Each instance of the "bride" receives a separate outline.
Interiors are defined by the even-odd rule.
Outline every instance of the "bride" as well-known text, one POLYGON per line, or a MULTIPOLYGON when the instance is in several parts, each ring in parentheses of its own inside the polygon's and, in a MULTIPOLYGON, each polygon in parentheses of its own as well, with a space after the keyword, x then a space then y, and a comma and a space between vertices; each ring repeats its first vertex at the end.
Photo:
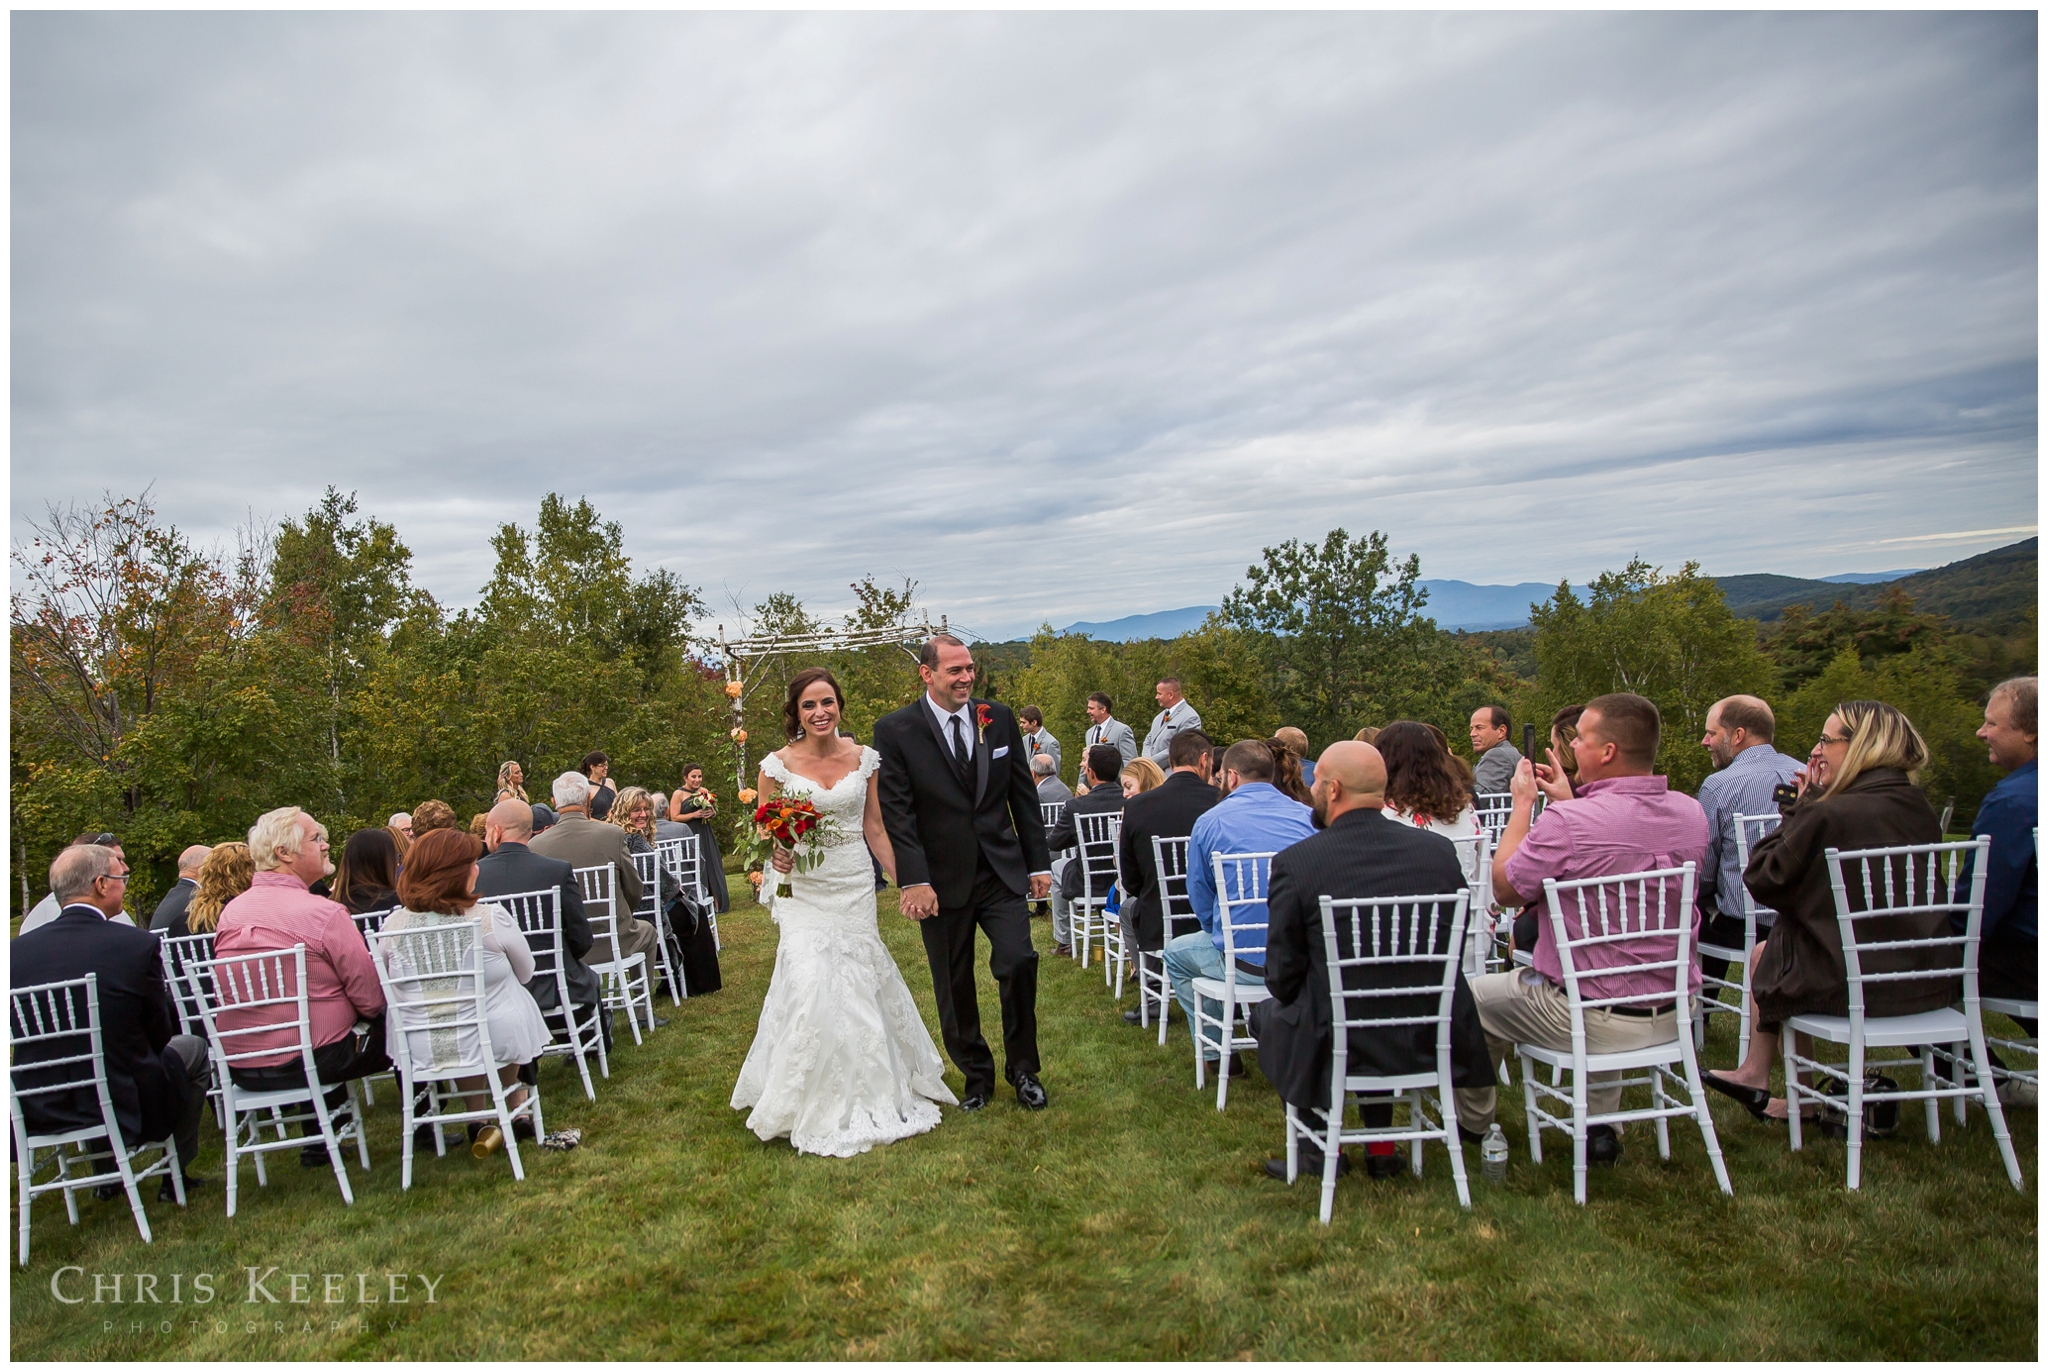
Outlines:
MULTIPOLYGON (((816 667, 799 673, 790 684, 783 712, 790 745, 763 760, 758 786, 763 801, 778 793, 809 801, 837 827, 817 867, 783 876, 793 894, 773 897, 773 916, 780 929, 780 948, 755 1037, 730 1101, 734 1109, 751 1109, 746 1125, 764 1140, 786 1136, 799 1152, 845 1157, 932 1129, 940 1122, 939 1103, 958 1103, 942 1079, 943 1064, 899 971, 879 935, 871 852, 893 878, 896 869, 872 780, 880 754, 837 735, 843 707, 838 683, 828 671, 816 667)), ((778 879, 771 869, 761 889, 765 898, 778 879)))

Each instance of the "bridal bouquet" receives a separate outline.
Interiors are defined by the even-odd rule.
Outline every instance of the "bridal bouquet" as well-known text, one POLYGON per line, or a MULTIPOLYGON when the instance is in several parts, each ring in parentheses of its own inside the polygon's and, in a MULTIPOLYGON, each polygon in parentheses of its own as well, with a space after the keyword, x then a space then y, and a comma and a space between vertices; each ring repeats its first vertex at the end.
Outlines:
MULTIPOLYGON (((759 860, 765 863, 775 847, 795 852, 795 870, 810 871, 822 862, 827 841, 835 836, 835 825, 808 801, 777 796, 761 804, 754 812, 754 832, 749 844, 748 863, 759 860)), ((793 891, 786 876, 777 883, 777 898, 790 896, 793 891)))

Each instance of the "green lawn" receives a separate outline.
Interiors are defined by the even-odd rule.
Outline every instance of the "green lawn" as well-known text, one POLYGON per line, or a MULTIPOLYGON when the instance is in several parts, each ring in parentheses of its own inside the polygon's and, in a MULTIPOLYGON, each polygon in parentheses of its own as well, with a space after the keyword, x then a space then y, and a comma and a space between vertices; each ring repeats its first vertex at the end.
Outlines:
MULTIPOLYGON (((396 1093, 372 1111, 374 1171, 356 1174, 357 1204, 343 1207, 330 1174, 280 1168, 229 1223, 217 1186, 185 1215, 151 1202, 156 1244, 141 1244, 124 1205, 85 1200, 79 1228, 49 1199, 37 1203, 32 1263, 12 1285, 12 1354, 18 1358, 1450 1358, 2033 1358, 2036 1353, 2036 1201, 2009 1187, 1981 1115, 1931 1148, 1912 1109, 1899 1136, 1866 1149, 1864 1191, 1844 1190, 1842 1144, 1813 1140, 1802 1155, 1724 1101, 1715 1112, 1737 1196, 1718 1195, 1695 1131, 1674 1126, 1674 1159, 1659 1163, 1648 1130, 1633 1130, 1619 1168, 1593 1174, 1589 1207, 1571 1204, 1568 1147, 1530 1167, 1517 1111, 1503 1113, 1517 1152, 1504 1188, 1473 1179, 1474 1209, 1459 1210, 1441 1151, 1429 1153, 1423 1180, 1340 1181, 1335 1224, 1318 1226, 1313 1184, 1286 1189, 1260 1172, 1280 1140, 1278 1100, 1259 1074, 1234 1084, 1227 1115, 1194 1090, 1185 1030, 1176 1019, 1167 1050, 1122 1022, 1095 972, 1045 960, 1039 1017, 1052 1109, 1030 1115, 1005 1094, 979 1117, 951 1111, 935 1133, 849 1160, 806 1158, 753 1137, 726 1103, 774 960, 775 930, 751 905, 724 919, 726 990, 684 1005, 643 1048, 624 1043, 593 1106, 557 1060, 543 1070, 548 1125, 582 1127, 586 1143, 568 1155, 527 1150, 529 1179, 515 1185, 503 1158, 423 1160, 410 1193, 399 1192, 396 1093), (215 1273, 213 1303, 141 1306, 90 1301, 92 1275, 156 1273, 159 1296, 215 1273), (410 1277, 407 1303, 358 1304, 358 1274, 426 1274, 434 1300, 410 1277), (279 1304, 247 1303, 249 1266, 266 1272, 279 1304), (325 1273, 343 1273, 343 1302, 323 1303, 325 1273), (293 1272, 309 1274, 306 1305, 288 1303, 293 1272)), ((931 1025, 936 1025, 921 946, 887 892, 882 927, 931 1025)), ((2039 1184, 2033 1113, 2011 1116, 2030 1191, 2039 1184)), ((1733 1017, 1719 1016, 1707 1061, 1731 1060, 1733 1017)), ((996 996, 984 970, 984 1025, 996 1029, 996 996)), ((218 1133, 199 1168, 219 1177, 218 1133)))

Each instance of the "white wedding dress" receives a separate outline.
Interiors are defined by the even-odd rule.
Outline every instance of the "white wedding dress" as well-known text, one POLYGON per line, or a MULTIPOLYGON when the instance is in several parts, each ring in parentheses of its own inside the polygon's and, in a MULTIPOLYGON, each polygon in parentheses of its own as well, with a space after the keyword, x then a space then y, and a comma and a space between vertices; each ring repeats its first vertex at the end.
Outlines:
MULTIPOLYGON (((807 799, 835 822, 836 833, 817 868, 788 875, 792 895, 773 897, 772 912, 781 932, 777 959, 753 1044, 739 1074, 731 1102, 734 1109, 751 1109, 746 1125, 764 1140, 785 1136, 799 1152, 843 1157, 927 1131, 940 1123, 939 1103, 957 1103, 943 1079, 944 1065, 897 966, 879 935, 873 869, 862 826, 868 784, 881 759, 875 749, 863 747, 860 766, 829 790, 790 771, 771 753, 760 768, 792 798, 807 799)), ((771 891, 778 878, 771 868, 763 892, 771 891)))

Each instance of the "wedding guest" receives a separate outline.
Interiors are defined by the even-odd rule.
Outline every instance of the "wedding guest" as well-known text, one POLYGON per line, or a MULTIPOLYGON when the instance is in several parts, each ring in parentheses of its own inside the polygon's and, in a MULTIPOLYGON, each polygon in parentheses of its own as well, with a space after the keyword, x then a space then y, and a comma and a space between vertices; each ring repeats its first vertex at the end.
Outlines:
POLYGON ((1369 744, 1375 744, 1380 730, 1378 726, 1363 726, 1354 736, 1354 741, 1369 744))
POLYGON ((197 889, 197 874, 211 850, 206 844, 190 845, 181 852, 177 865, 177 880, 155 909, 149 927, 152 932, 161 932, 182 921, 187 905, 197 889))
POLYGON ((1469 732, 1473 758, 1475 792, 1481 795, 1506 793, 1515 770, 1522 760, 1521 754, 1508 740, 1511 729, 1511 719, 1508 711, 1500 705, 1488 705, 1475 710, 1469 722, 1469 732))
POLYGON ((1061 755, 1059 740, 1045 729, 1042 714, 1037 706, 1027 706, 1017 712, 1024 745, 1028 756, 1043 754, 1050 756, 1056 774, 1059 768, 1061 755))
POLYGON ((1280 741, 1296 759, 1304 788, 1312 790, 1315 776, 1315 761, 1308 756, 1308 740, 1304 730, 1291 726, 1285 726, 1275 731, 1274 738, 1280 741))
MULTIPOLYGON (((1164 957, 1176 995, 1190 1024, 1194 1026, 1193 982, 1196 977, 1223 979, 1223 935, 1213 859, 1216 854, 1277 852, 1314 833, 1310 807, 1294 801, 1273 784, 1284 751, 1263 740, 1244 740, 1230 746, 1223 754, 1223 799, 1193 823, 1188 848, 1188 899, 1202 928, 1175 938, 1165 946, 1164 957)), ((1260 930, 1249 930, 1234 944, 1237 980, 1244 983, 1262 983, 1265 972, 1264 936, 1260 930)), ((1242 921, 1264 925, 1268 916, 1264 901, 1239 907, 1242 921)), ((1216 1062, 1221 1056, 1219 1043, 1204 1039, 1199 1045, 1205 1059, 1216 1062)), ((1214 1021, 1224 1013, 1220 1002, 1205 1001, 1204 1012, 1214 1021)), ((1224 1069, 1236 1077, 1245 1071, 1234 1051, 1224 1069)))
MULTIPOLYGON (((1053 885, 1047 902, 1041 902, 1033 911, 1034 915, 1053 914, 1055 945, 1067 943, 1065 935, 1070 928, 1070 912, 1060 891, 1060 882, 1070 855, 1055 851, 1051 855, 1051 870, 1053 885)), ((1038 754, 1032 758, 1031 765, 1040 803, 1064 805, 1072 800, 1074 793, 1056 774, 1055 765, 1050 755, 1038 754)))
POLYGON ((1126 764, 1138 755, 1138 743, 1130 727, 1113 717, 1113 699, 1105 693, 1098 691, 1090 694, 1085 705, 1091 723, 1084 737, 1084 748, 1105 744, 1116 748, 1126 764))
MULTIPOLYGON (((1197 819, 1223 799, 1210 780, 1211 741, 1199 729, 1176 735, 1168 752, 1175 765, 1159 786, 1126 798, 1118 842, 1118 865, 1127 893, 1120 911, 1128 946, 1154 956, 1162 953, 1166 940, 1162 888, 1157 869, 1153 839, 1188 838, 1197 819)), ((1136 1009, 1123 1012, 1127 1023, 1139 1025, 1145 1017, 1136 1009)), ((1178 913, 1186 915, 1185 900, 1178 913)))
POLYGON ((401 866, 410 848, 412 840, 412 833, 410 825, 410 816, 407 815, 407 825, 403 828, 390 825, 386 826, 394 841, 394 845, 398 853, 401 866))
POLYGON ((461 827, 453 807, 438 799, 430 799, 417 805, 413 811, 410 835, 415 842, 430 832, 441 829, 460 831, 461 827))
MULTIPOLYGON (((695 900, 695 891, 684 893, 666 864, 657 863, 657 898, 667 918, 672 937, 672 951, 689 996, 705 994, 722 986, 715 939, 695 900)), ((641 787, 629 786, 620 791, 612 810, 612 821, 625 831, 628 849, 632 853, 649 854, 656 852, 655 798, 641 787)))
MULTIPOLYGON (((2008 773, 1988 794, 1979 809, 1971 836, 1991 838, 1981 924, 1980 991, 1983 997, 2037 1001, 2038 861, 2034 837, 2038 824, 2037 677, 2011 678, 1994 688, 1984 708, 1985 722, 1976 735, 1988 744, 1990 762, 2008 773)), ((2035 1084, 2016 1077, 2000 1082, 2000 1099, 2007 1105, 2033 1107, 2037 1096, 2035 1084)), ((2029 1037, 2037 1036, 2037 1020, 2025 1018, 2016 1021, 2029 1037)), ((1967 890, 1972 874, 1967 868, 1962 879, 1967 890)))
MULTIPOLYGON (((577 1019, 582 1022, 601 1007, 600 977, 582 961, 592 951, 593 937, 584 908, 580 885, 569 862, 536 854, 530 849, 532 813, 537 807, 506 800, 493 807, 487 816, 486 845, 490 852, 478 862, 477 895, 487 897, 551 890, 556 893, 555 908, 563 955, 563 971, 577 1019)), ((559 990, 552 975, 529 979, 528 990, 543 1013, 560 1010, 559 990)), ((611 1042, 611 1017, 608 1011, 601 1016, 601 1029, 608 1050, 611 1042)))
MULTIPOLYGON (((1387 819, 1452 838, 1472 838, 1480 832, 1471 791, 1438 733, 1415 721, 1396 721, 1380 730, 1375 748, 1385 772, 1381 814, 1387 819)), ((1477 844, 1457 846, 1456 852, 1468 883, 1479 878, 1477 844)))
MULTIPOLYGON (((62 904, 53 890, 32 908, 17 931, 17 937, 43 927, 55 921, 62 912, 62 904)), ((121 858, 125 872, 125 855, 117 838, 111 833, 90 833, 77 835, 67 847, 96 846, 110 849, 121 858)), ((133 927, 136 922, 123 910, 111 916, 112 922, 133 927)))
POLYGON ((1571 746, 1577 735, 1577 725, 1584 707, 1580 705, 1568 705, 1555 712, 1550 723, 1549 763, 1554 770, 1559 771, 1575 797, 1579 792, 1576 755, 1571 746))
POLYGON ((410 842, 413 836, 413 816, 408 812, 398 812, 391 815, 386 824, 400 841, 401 852, 410 842))
POLYGON ((467 828, 466 832, 480 844, 483 842, 487 816, 486 812, 479 812, 473 816, 467 828))
POLYGON ((532 833, 537 834, 545 832, 557 822, 557 816, 551 807, 542 803, 534 803, 530 808, 532 826, 532 833))
POLYGON ((396 843, 387 827, 357 830, 346 843, 333 886, 333 897, 353 915, 392 909, 400 903, 397 891, 399 859, 396 843))
MULTIPOLYGON (((1740 948, 1745 936, 1742 868, 1739 862, 1734 816, 1775 814, 1774 789, 1793 780, 1799 772, 1799 762, 1774 750, 1775 719, 1768 705, 1758 697, 1736 694, 1710 706, 1701 742, 1717 769, 1701 782, 1697 796, 1709 822, 1708 852, 1696 883, 1702 923, 1701 943, 1740 948)), ((1703 975, 1718 979, 1726 976, 1728 960, 1702 955, 1703 975)), ((1766 911, 1758 915, 1758 938, 1766 937, 1776 914, 1766 911)))
MULTIPOLYGON (((1084 856, 1078 836, 1078 817, 1082 815, 1117 813, 1122 809, 1124 797, 1117 775, 1121 757, 1112 746, 1096 745, 1088 750, 1083 760, 1083 778, 1086 789, 1074 796, 1047 835, 1048 850, 1055 853, 1074 850, 1061 875, 1060 891, 1068 907, 1084 893, 1084 856)), ((1061 924, 1061 904, 1054 904, 1054 953, 1065 956, 1072 955, 1071 923, 1061 924)), ((1106 854, 1097 852, 1098 860, 1106 854)))
MULTIPOLYGON (((535 962, 522 932, 507 910, 477 896, 481 843, 464 833, 439 829, 421 836, 398 886, 402 906, 383 921, 382 932, 390 934, 476 920, 484 986, 484 1010, 493 1058, 510 1107, 522 1105, 527 1092, 520 1080, 520 1067, 535 1061, 547 1047, 552 1037, 540 1010, 524 985, 534 976, 535 962)), ((445 1031, 404 1013, 404 1006, 423 995, 416 982, 395 989, 400 998, 386 1013, 386 1051, 397 1054, 401 1033, 415 1065, 477 1056, 476 1027, 457 1029, 455 1044, 443 1046, 436 1038, 445 1031)), ((456 1079, 455 1089, 465 1094, 464 1109, 490 1109, 489 1082, 479 1076, 456 1079)), ((387 974, 401 975, 413 970, 400 943, 380 941, 377 955, 387 974)), ((523 1140, 534 1136, 530 1117, 513 1121, 514 1136, 523 1140)), ((486 1125, 474 1121, 467 1127, 471 1143, 477 1142, 486 1125)))
POLYGON ((1151 724, 1142 751, 1163 769, 1170 766, 1169 749, 1171 738, 1176 734, 1201 727, 1201 717, 1182 695, 1182 682, 1174 676, 1160 679, 1155 688, 1156 699, 1161 708, 1151 724))
MULTIPOLYGON (((1848 1015, 1846 962, 1825 851, 1935 844, 1942 839, 1939 821, 1915 780, 1930 758, 1924 740, 1905 714, 1879 701, 1847 701, 1827 717, 1812 762, 1797 774, 1798 797, 1781 807, 1782 825, 1755 845, 1743 881, 1756 900, 1778 912, 1767 939, 1757 945, 1751 964, 1752 1029, 1748 1055, 1734 1073, 1703 1073, 1706 1085, 1738 1100, 1758 1120, 1786 1118, 1785 1102, 1768 1091, 1772 1066, 1778 1061, 1780 1025, 1797 1014, 1848 1015)), ((1865 982, 1865 1012, 1872 1017, 1905 1015, 1946 1007, 1959 995, 1959 977, 1865 982)), ((1857 937, 1875 942, 1929 938, 1947 932, 1947 915, 1937 913, 1888 915, 1859 922, 1857 937)), ((1950 948, 1861 953, 1866 974, 1938 968, 1950 948)), ((1852 910, 1864 906, 1858 885, 1848 890, 1852 910)))
MULTIPOLYGON (((216 958, 291 951, 295 945, 305 945, 305 985, 314 1048, 313 1059, 331 1109, 347 1101, 346 1081, 391 1070, 384 1046, 382 990, 363 937, 340 903, 312 895, 308 886, 333 872, 326 828, 297 807, 284 807, 265 813, 249 831, 249 851, 256 870, 250 888, 227 904, 214 939, 216 958), (356 1033, 357 1022, 367 1022, 367 1032, 356 1033)), ((287 1005, 246 1008, 225 1005, 217 1016, 222 1029, 275 1026, 262 1035, 238 1035, 236 1052, 266 1050, 229 1070, 237 1085, 253 1091, 289 1089, 306 1085, 293 1010, 287 1005)), ((329 1165, 327 1150, 317 1142, 302 1150, 301 1166, 317 1168, 329 1165)), ((318 1134, 310 1123, 301 1132, 318 1134)))
POLYGON ((247 843, 231 842, 214 846, 200 868, 195 891, 180 919, 163 931, 166 938, 215 933, 222 912, 231 901, 251 887, 256 868, 247 843))
POLYGON ((1150 757, 1141 757, 1127 762, 1120 773, 1120 780, 1126 800, 1136 795, 1157 788, 1165 779, 1165 774, 1150 757))
POLYGON ((1265 741, 1274 755, 1275 765, 1272 783, 1282 794, 1304 806, 1310 805, 1310 790, 1302 778, 1301 760, 1281 739, 1276 736, 1265 741))
POLYGON ((495 802, 507 799, 530 800, 523 788, 523 770, 517 760, 502 763, 497 776, 495 802))
POLYGON ((1040 754, 1032 759, 1032 769, 1041 804, 1063 804, 1072 799, 1074 793, 1056 774, 1056 769, 1049 755, 1040 754))
MULTIPOLYGON (((655 933, 651 926, 630 917, 644 891, 632 862, 624 833, 620 828, 590 819, 587 804, 596 787, 581 772, 571 771, 556 777, 552 788, 558 820, 546 833, 535 836, 530 846, 535 853, 568 861, 574 867, 610 866, 613 870, 613 892, 618 938, 625 957, 654 954, 655 933)), ((591 960, 601 963, 616 961, 609 940, 599 935, 591 960)))

